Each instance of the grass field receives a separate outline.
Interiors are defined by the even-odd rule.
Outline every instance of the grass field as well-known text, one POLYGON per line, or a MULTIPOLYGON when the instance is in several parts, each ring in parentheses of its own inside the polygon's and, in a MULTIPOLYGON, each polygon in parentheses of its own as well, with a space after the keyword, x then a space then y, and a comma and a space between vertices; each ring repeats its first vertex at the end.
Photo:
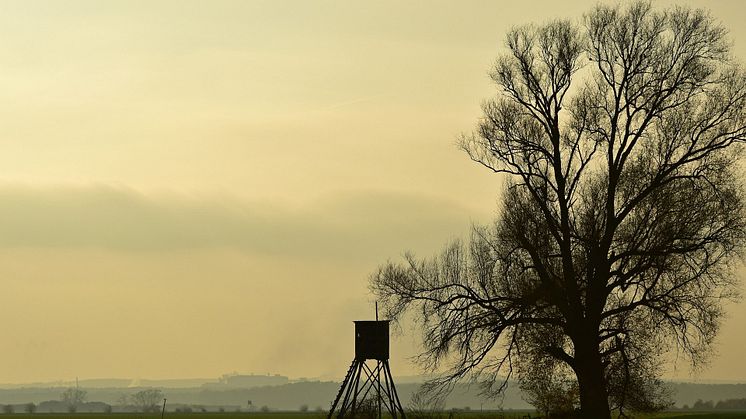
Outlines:
MULTIPOLYGON (((287 412, 265 413, 234 412, 216 413, 184 413, 166 412, 164 418, 192 419, 320 419, 326 419, 325 414, 313 413, 301 413, 287 412)), ((154 419, 162 417, 160 413, 78 413, 73 414, 65 413, 36 413, 32 414, 18 413, 6 416, 14 418, 61 419, 65 418, 90 419, 154 419)), ((640 419, 727 419, 746 418, 746 411, 733 412, 669 412, 650 415, 634 416, 640 419)), ((442 414, 442 419, 521 419, 529 417, 538 418, 536 414, 528 412, 513 412, 509 413, 487 412, 460 412, 451 416, 446 413, 442 414)))
POLYGON ((642 419, 659 419, 657 418, 666 419, 727 419, 746 418, 746 411, 741 411, 737 412, 698 412, 684 413, 678 412, 664 413, 640 417, 642 419))

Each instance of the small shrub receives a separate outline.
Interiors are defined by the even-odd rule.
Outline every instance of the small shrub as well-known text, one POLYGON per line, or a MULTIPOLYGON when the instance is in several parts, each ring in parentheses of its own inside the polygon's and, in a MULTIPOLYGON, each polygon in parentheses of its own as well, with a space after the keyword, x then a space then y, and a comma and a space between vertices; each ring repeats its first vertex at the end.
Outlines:
POLYGON ((424 393, 415 393, 412 397, 406 414, 408 418, 415 419, 443 419, 454 416, 452 412, 448 415, 445 414, 445 407, 442 399, 432 398, 427 397, 424 393))
POLYGON ((365 399, 360 402, 351 413, 351 417, 358 419, 378 419, 378 400, 374 399, 365 399))

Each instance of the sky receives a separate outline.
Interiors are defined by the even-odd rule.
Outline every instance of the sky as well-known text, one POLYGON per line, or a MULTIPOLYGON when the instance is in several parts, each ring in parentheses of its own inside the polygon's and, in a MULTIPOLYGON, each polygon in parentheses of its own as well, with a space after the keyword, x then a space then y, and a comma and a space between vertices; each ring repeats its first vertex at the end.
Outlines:
MULTIPOLYGON (((473 223, 488 223, 495 213, 503 179, 473 164, 455 145, 456 136, 472 129, 480 114, 480 103, 497 93, 487 75, 510 26, 561 17, 578 18, 596 2, 394 1, 21 1, 0 2, 0 334, 0 383, 115 377, 140 378, 216 377, 226 372, 283 374, 293 377, 341 377, 353 356, 352 321, 374 317, 373 298, 367 290, 368 277, 381 262, 399 259, 407 249, 425 257, 439 250, 448 239, 465 236, 473 223)), ((693 377, 682 361, 669 377, 746 381, 746 365, 743 361, 746 302, 731 306, 716 347, 719 356, 693 377)), ((738 0, 674 2, 707 7, 730 31, 735 55, 746 58, 746 7, 738 0)), ((391 362, 394 375, 418 373, 410 358, 417 352, 419 336, 405 326, 394 339, 391 362)))

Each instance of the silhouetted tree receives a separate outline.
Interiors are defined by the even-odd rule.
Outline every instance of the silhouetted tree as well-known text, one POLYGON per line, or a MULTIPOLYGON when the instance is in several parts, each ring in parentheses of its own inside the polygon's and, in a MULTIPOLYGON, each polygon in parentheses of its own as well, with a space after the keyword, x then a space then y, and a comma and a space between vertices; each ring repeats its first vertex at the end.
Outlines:
POLYGON ((699 399, 694 403, 693 408, 695 410, 709 410, 714 408, 714 404, 712 400, 707 400, 709 401, 704 402, 700 399, 699 399))
POLYGON ((160 402, 164 399, 161 389, 146 389, 137 392, 129 396, 129 402, 136 407, 139 412, 155 412, 159 411, 160 402))
POLYGON ((83 390, 78 387, 70 387, 63 392, 61 398, 62 398, 62 402, 66 404, 68 409, 68 412, 73 413, 77 411, 78 407, 86 401, 87 396, 87 392, 83 390))
POLYGON ((686 354, 695 364, 702 360, 719 327, 723 300, 736 297, 734 263, 743 250, 745 233, 741 159, 746 131, 746 76, 730 56, 726 30, 704 11, 680 7, 657 11, 644 1, 615 6, 598 5, 578 24, 565 20, 513 29, 507 34, 507 52, 499 57, 490 75, 499 88, 498 97, 483 104, 484 115, 474 133, 462 137, 460 145, 474 161, 496 173, 505 174, 506 185, 498 218, 492 227, 474 227, 470 242, 451 242, 437 258, 421 260, 407 253, 405 263, 386 263, 371 277, 371 288, 385 306, 388 315, 397 320, 411 307, 424 331, 422 365, 434 371, 445 362, 451 369, 425 386, 430 392, 448 391, 457 379, 481 380, 488 395, 502 391, 511 376, 530 383, 536 371, 516 364, 558 364, 550 369, 576 381, 582 416, 595 419, 610 418, 612 409, 654 409, 668 404, 659 377, 662 353, 673 348, 686 354))
POLYGON ((37 406, 32 402, 28 403, 24 406, 24 411, 27 413, 31 414, 36 412, 37 406))
POLYGON ((742 410, 746 409, 746 398, 742 398, 740 399, 731 399, 721 400, 716 403, 714 407, 716 409, 742 410))
POLYGON ((412 395, 407 407, 407 411, 406 415, 411 419, 441 419, 446 417, 445 413, 445 404, 443 399, 432 399, 419 392, 412 393, 412 395))
POLYGON ((3 413, 6 414, 13 414, 14 412, 14 408, 12 405, 8 404, 3 406, 3 413))

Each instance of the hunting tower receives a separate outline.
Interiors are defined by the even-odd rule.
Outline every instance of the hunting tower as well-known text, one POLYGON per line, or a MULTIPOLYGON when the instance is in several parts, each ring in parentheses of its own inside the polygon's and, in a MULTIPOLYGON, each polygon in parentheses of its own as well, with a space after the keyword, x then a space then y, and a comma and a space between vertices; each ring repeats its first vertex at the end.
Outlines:
POLYGON ((392 419, 406 419, 403 409, 397 394, 389 364, 389 320, 355 321, 355 355, 329 412, 328 419, 337 418, 353 417, 362 409, 375 408, 380 419, 384 409, 388 411, 392 419))

